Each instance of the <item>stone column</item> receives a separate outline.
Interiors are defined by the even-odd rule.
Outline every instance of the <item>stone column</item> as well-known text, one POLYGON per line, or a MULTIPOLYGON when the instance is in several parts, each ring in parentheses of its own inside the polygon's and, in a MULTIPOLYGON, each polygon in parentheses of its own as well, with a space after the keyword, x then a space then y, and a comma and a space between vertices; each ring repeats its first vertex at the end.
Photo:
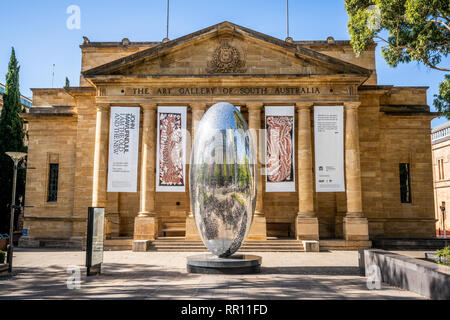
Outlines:
MULTIPOLYGON (((192 120, 191 135, 192 142, 191 146, 193 147, 195 133, 197 129, 198 125, 204 114, 206 109, 206 104, 202 103, 196 103, 190 105, 192 113, 191 122, 192 120)), ((190 210, 186 219, 186 227, 185 236, 186 240, 201 240, 201 239, 196 226, 192 210, 192 206, 190 206, 190 210)), ((190 202, 190 197, 189 200, 190 202)))
POLYGON ((143 121, 141 145, 140 200, 139 212, 135 219, 134 234, 133 251, 147 251, 149 240, 155 240, 158 236, 158 219, 155 210, 155 174, 156 152, 156 112, 157 108, 156 104, 146 104, 142 105, 143 113, 143 121))
POLYGON ((261 114, 263 110, 263 103, 250 103, 246 105, 248 111, 249 127, 257 156, 257 195, 254 219, 247 238, 249 240, 267 240, 266 219, 264 212, 263 198, 264 188, 264 183, 265 177, 262 173, 262 164, 265 158, 264 152, 266 151, 261 148, 263 145, 263 130, 261 130, 261 114))
POLYGON ((347 211, 346 202, 346 193, 344 192, 336 192, 335 195, 336 206, 335 225, 335 238, 337 239, 341 239, 344 237, 343 230, 343 220, 345 216, 347 211))
POLYGON ((318 219, 315 212, 314 191, 314 177, 313 172, 311 122, 311 114, 313 103, 297 103, 296 105, 298 116, 298 148, 297 152, 298 174, 298 186, 299 208, 295 224, 296 238, 300 240, 319 240, 319 234, 318 219))
POLYGON ((362 203, 361 178, 360 161, 359 139, 358 108, 361 102, 350 102, 344 103, 345 111, 345 164, 346 186, 347 210, 346 215, 343 220, 343 232, 345 240, 369 240, 368 225, 368 220, 363 216, 362 203))
POLYGON ((95 139, 94 163, 93 176, 92 203, 92 207, 104 207, 106 212, 107 198, 107 181, 108 159, 109 124, 110 106, 108 105, 97 105, 97 112, 96 126, 95 139))

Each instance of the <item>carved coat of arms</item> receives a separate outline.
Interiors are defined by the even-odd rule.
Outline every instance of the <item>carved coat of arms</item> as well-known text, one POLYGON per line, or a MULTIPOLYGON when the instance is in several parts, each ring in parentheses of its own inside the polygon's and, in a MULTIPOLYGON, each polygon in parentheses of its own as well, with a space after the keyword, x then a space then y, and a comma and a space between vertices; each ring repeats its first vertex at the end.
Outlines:
POLYGON ((223 42, 216 48, 213 54, 212 60, 207 62, 207 67, 206 71, 209 73, 242 73, 246 72, 245 63, 241 58, 239 51, 234 47, 228 44, 228 42, 223 42))

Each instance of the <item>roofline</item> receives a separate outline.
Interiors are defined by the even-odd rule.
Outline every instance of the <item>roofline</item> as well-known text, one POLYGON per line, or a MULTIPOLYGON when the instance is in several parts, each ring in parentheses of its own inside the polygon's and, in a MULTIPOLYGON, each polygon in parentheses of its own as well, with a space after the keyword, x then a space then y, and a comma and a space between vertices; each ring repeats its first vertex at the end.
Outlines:
POLYGON ((428 90, 429 88, 429 86, 394 86, 394 88, 403 89, 415 89, 428 90))
POLYGON ((450 121, 447 122, 432 129, 431 133, 435 133, 443 129, 450 127, 450 121))
MULTIPOLYGON (((160 41, 144 41, 130 42, 126 44, 122 41, 107 41, 91 42, 81 44, 79 47, 82 48, 96 47, 94 48, 103 47, 143 47, 157 45, 164 42, 160 41)), ((325 40, 293 40, 293 43, 296 44, 310 46, 308 45, 319 46, 351 46, 350 40, 335 40, 331 41, 325 40)), ((369 48, 377 46, 376 42, 371 44, 369 44, 369 48)))
POLYGON ((299 54, 310 59, 332 65, 350 69, 354 73, 367 77, 367 80, 371 75, 373 71, 321 53, 294 43, 287 42, 263 33, 225 21, 221 23, 211 26, 178 38, 167 42, 163 42, 158 45, 124 57, 115 60, 82 72, 82 74, 85 78, 89 78, 103 72, 108 72, 108 70, 122 67, 153 55, 157 55, 161 52, 177 45, 182 44, 197 37, 207 35, 214 31, 219 32, 220 30, 227 29, 237 33, 246 33, 255 38, 284 48, 291 51, 296 55, 299 54))
POLYGON ((97 48, 102 47, 141 47, 154 46, 159 44, 162 42, 156 41, 150 41, 134 42, 130 42, 126 45, 121 41, 119 42, 93 42, 85 43, 79 46, 81 48, 86 48, 93 47, 97 48))

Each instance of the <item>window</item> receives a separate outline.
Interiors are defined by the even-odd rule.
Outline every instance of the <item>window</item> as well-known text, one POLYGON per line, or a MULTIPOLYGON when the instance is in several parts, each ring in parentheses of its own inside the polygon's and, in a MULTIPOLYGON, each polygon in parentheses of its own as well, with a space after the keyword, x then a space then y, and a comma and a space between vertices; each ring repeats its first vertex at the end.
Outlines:
POLYGON ((48 192, 48 196, 47 201, 50 202, 55 202, 57 201, 58 183, 58 176, 59 164, 50 164, 49 167, 49 173, 48 192))
POLYGON ((409 163, 401 163, 399 164, 400 186, 401 202, 404 203, 411 203, 411 196, 410 175, 410 167, 409 163))
POLYGON ((439 180, 443 180, 445 179, 444 168, 444 161, 443 159, 439 159, 438 162, 438 168, 439 180))

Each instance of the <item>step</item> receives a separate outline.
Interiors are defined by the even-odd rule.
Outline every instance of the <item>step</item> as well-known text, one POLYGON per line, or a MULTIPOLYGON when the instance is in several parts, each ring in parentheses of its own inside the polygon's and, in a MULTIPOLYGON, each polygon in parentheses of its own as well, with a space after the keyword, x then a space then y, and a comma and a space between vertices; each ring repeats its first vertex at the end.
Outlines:
MULTIPOLYGON (((238 252, 303 252, 304 250, 302 242, 294 239, 284 239, 282 240, 271 240, 263 241, 259 240, 255 241, 251 240, 244 242, 238 252)), ((182 237, 166 237, 152 241, 149 249, 150 251, 173 252, 179 251, 180 252, 209 252, 202 242, 203 241, 193 240, 186 240, 182 237)), ((133 238, 114 238, 105 240, 105 250, 131 250, 132 248, 133 238)))

